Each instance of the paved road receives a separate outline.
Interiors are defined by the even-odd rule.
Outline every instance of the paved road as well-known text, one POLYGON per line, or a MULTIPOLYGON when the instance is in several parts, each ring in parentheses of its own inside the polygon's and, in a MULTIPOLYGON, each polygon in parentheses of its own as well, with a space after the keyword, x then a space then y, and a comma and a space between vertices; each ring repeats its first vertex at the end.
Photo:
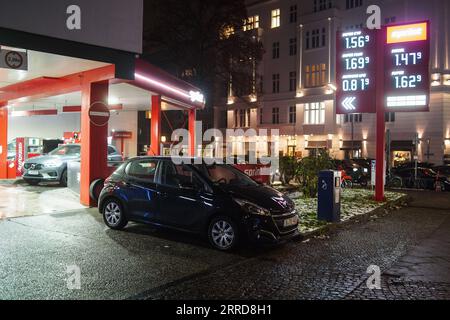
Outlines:
POLYGON ((221 299, 302 299, 443 298, 450 299, 449 255, 450 199, 449 194, 415 193, 412 207, 403 208, 368 222, 353 224, 333 231, 329 236, 291 243, 273 248, 246 247, 232 254, 226 254, 212 250, 200 238, 131 224, 124 233, 106 229, 96 211, 92 209, 0 221, 0 299, 167 299, 221 299), (382 272, 382 290, 368 290, 366 286, 368 265, 378 265, 382 272), (67 266, 76 265, 81 268, 81 290, 67 289, 67 266))

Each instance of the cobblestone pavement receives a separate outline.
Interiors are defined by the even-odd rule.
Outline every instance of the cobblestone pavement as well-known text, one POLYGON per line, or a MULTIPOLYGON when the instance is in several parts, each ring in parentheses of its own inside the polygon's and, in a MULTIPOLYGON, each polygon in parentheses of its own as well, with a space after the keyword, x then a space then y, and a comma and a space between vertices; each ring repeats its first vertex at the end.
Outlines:
POLYGON ((450 249, 450 206, 447 198, 448 194, 434 194, 414 193, 412 205, 363 223, 349 225, 334 231, 328 236, 315 238, 308 241, 292 243, 225 268, 220 268, 204 274, 147 291, 130 298, 147 299, 450 299, 450 249), (368 290, 366 282, 369 276, 367 269, 371 264, 381 267, 381 290, 368 290))

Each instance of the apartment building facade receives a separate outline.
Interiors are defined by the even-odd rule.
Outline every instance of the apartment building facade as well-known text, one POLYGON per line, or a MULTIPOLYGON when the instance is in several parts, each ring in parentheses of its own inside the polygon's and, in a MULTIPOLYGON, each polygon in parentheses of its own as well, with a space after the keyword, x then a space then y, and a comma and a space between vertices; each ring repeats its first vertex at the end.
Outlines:
MULTIPOLYGON (((259 91, 245 97, 235 98, 231 80, 229 85, 228 96, 215 105, 215 127, 223 129, 278 129, 280 154, 302 157, 314 154, 324 148, 334 157, 340 159, 352 157, 375 157, 376 123, 374 114, 336 115, 335 99, 336 81, 336 35, 338 31, 357 30, 365 26, 369 16, 366 12, 368 5, 377 5, 381 8, 382 24, 388 24, 427 20, 431 21, 431 92, 429 112, 395 113, 386 113, 385 120, 390 139, 390 161, 395 164, 412 159, 417 152, 418 160, 440 164, 450 157, 450 2, 445 0, 302 0, 255 0, 247 2, 249 19, 245 23, 245 32, 254 32, 256 37, 263 43, 265 51, 263 59, 256 71, 259 91)), ((232 139, 233 153, 247 153, 248 138, 243 136, 232 139)), ((259 137, 258 145, 270 145, 270 138, 259 137)))

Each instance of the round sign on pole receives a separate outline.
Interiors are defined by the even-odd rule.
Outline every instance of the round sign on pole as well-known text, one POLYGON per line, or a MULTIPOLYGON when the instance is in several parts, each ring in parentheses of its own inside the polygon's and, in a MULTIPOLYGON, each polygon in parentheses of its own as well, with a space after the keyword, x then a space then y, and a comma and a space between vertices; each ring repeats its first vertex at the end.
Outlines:
POLYGON ((95 125, 96 126, 103 126, 107 125, 110 117, 110 112, 107 104, 104 102, 98 101, 100 102, 96 102, 92 103, 89 109, 89 116, 91 123, 95 125))
POLYGON ((23 62, 23 57, 17 52, 13 51, 9 51, 5 56, 5 61, 6 65, 12 69, 18 69, 22 67, 24 60, 23 62))

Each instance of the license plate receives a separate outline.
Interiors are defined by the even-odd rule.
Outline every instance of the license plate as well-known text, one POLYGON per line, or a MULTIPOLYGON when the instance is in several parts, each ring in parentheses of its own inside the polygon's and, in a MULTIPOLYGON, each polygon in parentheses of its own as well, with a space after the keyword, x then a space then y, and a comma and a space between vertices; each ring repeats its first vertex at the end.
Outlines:
POLYGON ((39 171, 37 170, 29 170, 28 173, 28 175, 35 175, 35 176, 39 175, 39 171))
POLYGON ((298 217, 296 216, 285 220, 284 221, 284 227, 288 227, 296 225, 298 222, 298 217))

